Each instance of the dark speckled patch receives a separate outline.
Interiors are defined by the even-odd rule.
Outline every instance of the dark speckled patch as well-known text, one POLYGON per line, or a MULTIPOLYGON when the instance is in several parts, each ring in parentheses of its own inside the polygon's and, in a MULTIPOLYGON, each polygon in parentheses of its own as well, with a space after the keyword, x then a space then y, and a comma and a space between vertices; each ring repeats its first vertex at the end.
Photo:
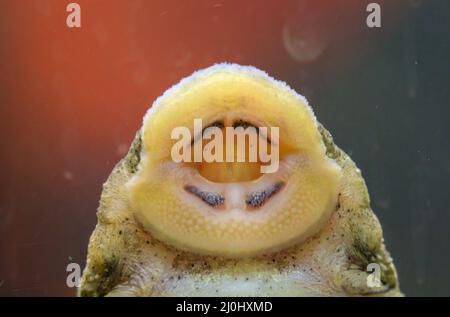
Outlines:
POLYGON ((278 182, 263 191, 259 191, 251 193, 245 200, 246 204, 252 206, 250 207, 256 208, 260 207, 266 203, 266 201, 274 195, 281 190, 284 185, 284 183, 282 182, 278 182))
POLYGON ((221 206, 224 202, 224 197, 221 195, 217 193, 201 191, 196 187, 192 185, 188 185, 184 187, 186 191, 193 194, 209 205, 213 207, 221 206))

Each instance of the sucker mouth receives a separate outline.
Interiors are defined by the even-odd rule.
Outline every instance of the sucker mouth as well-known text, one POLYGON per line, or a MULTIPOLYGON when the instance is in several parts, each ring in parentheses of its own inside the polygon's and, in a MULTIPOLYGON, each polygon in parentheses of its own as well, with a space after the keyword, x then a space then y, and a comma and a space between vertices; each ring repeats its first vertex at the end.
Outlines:
POLYGON ((152 234, 159 239, 181 249, 204 254, 231 257, 244 257, 275 251, 302 241, 319 230, 330 216, 336 203, 341 173, 340 166, 327 157, 315 117, 306 100, 284 84, 255 69, 228 65, 222 65, 201 72, 179 83, 157 99, 145 116, 142 134, 143 154, 136 173, 127 184, 131 205, 139 222, 152 234))

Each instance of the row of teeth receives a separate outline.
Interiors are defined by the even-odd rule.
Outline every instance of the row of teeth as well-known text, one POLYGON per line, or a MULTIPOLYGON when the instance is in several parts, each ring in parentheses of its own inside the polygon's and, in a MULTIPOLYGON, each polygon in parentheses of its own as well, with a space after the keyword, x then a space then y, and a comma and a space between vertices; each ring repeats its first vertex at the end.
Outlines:
MULTIPOLYGON (((245 198, 245 202, 246 206, 254 209, 259 208, 265 204, 266 202, 283 188, 285 184, 281 181, 273 184, 264 190, 260 191, 255 191, 250 194, 245 198)), ((203 191, 192 185, 188 185, 184 187, 186 191, 198 197, 204 202, 212 207, 216 207, 223 206, 225 202, 225 197, 219 193, 203 191)))
POLYGON ((188 185, 184 187, 186 191, 195 195, 204 201, 204 202, 213 207, 216 207, 223 204, 225 200, 225 198, 221 195, 217 193, 213 193, 209 192, 201 191, 196 187, 192 185, 188 185))
POLYGON ((279 182, 274 184, 270 187, 263 191, 257 191, 250 194, 245 200, 246 204, 251 206, 254 208, 258 208, 265 204, 265 202, 281 190, 284 185, 284 183, 283 182, 279 182))
MULTIPOLYGON (((194 136, 193 141, 192 139, 191 145, 192 145, 199 141, 209 129, 213 128, 217 128, 221 129, 226 127, 223 121, 216 121, 204 128, 203 129, 201 135, 194 136)), ((235 128, 241 127, 244 129, 250 128, 254 128, 257 133, 261 134, 260 127, 249 122, 241 119, 239 119, 232 124, 232 127, 235 128)), ((263 135, 260 137, 266 137, 267 139, 268 144, 271 144, 271 140, 269 136, 263 135)))

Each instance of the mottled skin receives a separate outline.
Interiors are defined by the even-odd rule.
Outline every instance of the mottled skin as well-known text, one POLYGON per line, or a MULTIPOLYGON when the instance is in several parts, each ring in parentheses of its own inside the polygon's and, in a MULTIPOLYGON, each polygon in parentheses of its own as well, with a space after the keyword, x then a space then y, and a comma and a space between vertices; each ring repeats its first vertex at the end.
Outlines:
POLYGON ((384 245, 381 227, 371 208, 367 188, 359 170, 349 156, 335 145, 330 134, 319 124, 319 129, 329 157, 335 160, 342 167, 343 175, 338 204, 327 224, 319 233, 298 245, 275 253, 240 259, 231 259, 214 256, 205 256, 178 250, 154 238, 137 223, 130 205, 125 185, 136 170, 140 159, 142 133, 138 132, 126 157, 117 164, 104 186, 98 211, 98 223, 90 239, 87 262, 79 291, 80 296, 290 296, 347 296, 360 295, 401 296, 395 268, 384 245), (378 263, 381 268, 381 287, 368 287, 366 267, 370 263, 378 263))

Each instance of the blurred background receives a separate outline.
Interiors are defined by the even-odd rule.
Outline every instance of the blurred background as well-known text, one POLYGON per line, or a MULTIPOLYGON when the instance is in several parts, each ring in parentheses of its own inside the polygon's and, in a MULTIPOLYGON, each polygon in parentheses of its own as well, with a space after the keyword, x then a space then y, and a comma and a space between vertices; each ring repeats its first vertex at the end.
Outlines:
POLYGON ((450 296, 450 176, 449 111, 450 2, 427 0, 372 1, 381 5, 381 28, 369 28, 366 24, 368 1, 358 0, 327 1, 289 0, 281 1, 233 0, 189 1, 129 0, 79 0, 82 28, 67 28, 66 21, 68 0, 0 0, 0 296, 74 296, 75 289, 66 287, 66 265, 72 261, 84 266, 89 236, 96 225, 96 210, 103 183, 116 163, 123 157, 141 124, 142 116, 157 96, 195 70, 223 61, 253 65, 286 82, 308 99, 318 118, 333 135, 336 143, 349 154, 361 169, 371 195, 373 209, 382 223, 386 244, 397 265, 402 292, 411 296, 450 296))

